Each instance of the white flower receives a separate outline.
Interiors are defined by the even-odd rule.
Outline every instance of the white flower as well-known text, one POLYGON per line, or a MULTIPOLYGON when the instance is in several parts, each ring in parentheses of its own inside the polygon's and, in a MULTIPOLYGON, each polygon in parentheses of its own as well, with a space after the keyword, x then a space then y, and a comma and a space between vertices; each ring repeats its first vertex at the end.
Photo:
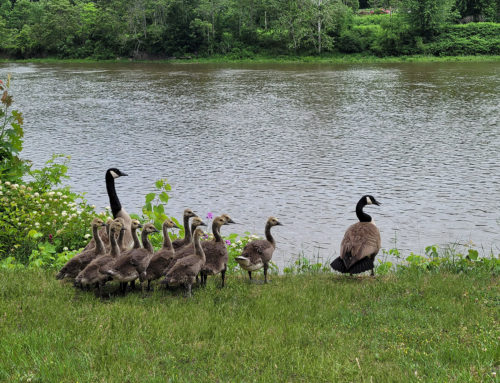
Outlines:
POLYGON ((67 215, 67 212, 66 211, 62 211, 61 213, 61 217, 62 215, 63 217, 67 215))
POLYGON ((20 188, 24 190, 25 188, 26 190, 26 186, 25 185, 21 185, 20 188))
POLYGON ((18 184, 14 184, 10 187, 13 189, 16 189, 20 186, 18 184))
POLYGON ((90 238, 90 234, 85 234, 84 237, 86 239, 90 238))
POLYGON ((97 207, 94 205, 89 206, 93 209, 94 209, 97 207))
POLYGON ((8 181, 6 181, 5 184, 6 186, 10 186, 12 184, 8 181))
POLYGON ((48 192, 47 195, 50 196, 54 196, 55 193, 52 191, 50 192, 48 192))
POLYGON ((55 193, 58 195, 56 196, 62 196, 62 193, 60 192, 55 193))
POLYGON ((34 197, 39 197, 39 193, 37 192, 35 192, 34 195, 34 197))
POLYGON ((40 225, 37 221, 35 224, 36 227, 39 227, 40 225))
POLYGON ((110 206, 106 206, 105 208, 106 210, 110 210, 110 206))
POLYGON ((31 192, 33 190, 32 187, 28 187, 27 190, 31 192))
POLYGON ((64 251, 68 251, 69 250, 68 247, 64 247, 63 250, 64 251))
POLYGON ((4 194, 2 193, 4 192, 0 191, 0 196, 4 194))

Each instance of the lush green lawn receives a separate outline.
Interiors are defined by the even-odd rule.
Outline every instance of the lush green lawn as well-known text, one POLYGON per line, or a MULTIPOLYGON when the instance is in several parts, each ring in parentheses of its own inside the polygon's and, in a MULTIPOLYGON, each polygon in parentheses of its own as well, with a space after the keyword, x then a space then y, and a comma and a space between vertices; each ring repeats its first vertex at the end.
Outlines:
POLYGON ((328 273, 324 274, 274 277, 269 285, 249 284, 246 279, 229 276, 226 289, 218 289, 219 278, 210 278, 206 290, 195 290, 193 299, 186 300, 182 294, 159 290, 144 296, 139 292, 102 301, 89 292, 76 291, 69 283, 54 280, 54 271, 0 271, 0 381, 63 382, 277 382, 379 382, 434 381, 441 382, 496 381, 499 372, 500 309, 499 278, 484 273, 454 274, 404 272, 376 277, 346 277, 328 273))

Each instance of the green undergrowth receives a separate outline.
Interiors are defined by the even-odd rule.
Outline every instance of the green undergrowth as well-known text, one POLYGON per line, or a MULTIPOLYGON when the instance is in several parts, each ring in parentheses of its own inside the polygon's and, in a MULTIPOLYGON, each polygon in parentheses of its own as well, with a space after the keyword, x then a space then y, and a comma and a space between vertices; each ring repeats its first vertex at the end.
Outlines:
POLYGON ((466 382, 494 382, 499 371, 499 276, 482 270, 471 273, 421 273, 416 269, 407 269, 374 278, 366 276, 352 277, 329 273, 274 276, 268 285, 250 284, 247 278, 230 276, 224 289, 219 289, 220 277, 210 278, 206 289, 195 289, 193 299, 184 299, 181 292, 172 292, 159 289, 146 295, 135 291, 123 297, 112 294, 117 285, 110 284, 111 299, 99 300, 93 293, 75 290, 69 282, 55 281, 53 270, 0 270, 0 381, 11 382, 311 382, 466 382))
POLYGON ((209 57, 193 57, 189 59, 140 60, 121 59, 111 60, 75 59, 60 59, 56 58, 30 59, 0 59, 0 63, 40 63, 44 64, 73 63, 159 63, 182 64, 211 64, 254 63, 271 64, 280 63, 284 64, 295 63, 349 64, 395 63, 408 62, 488 62, 495 62, 500 61, 500 55, 475 55, 453 56, 410 55, 379 57, 374 55, 360 54, 330 54, 332 55, 314 56, 278 55, 274 56, 257 55, 245 58, 235 58, 230 56, 216 55, 209 57))

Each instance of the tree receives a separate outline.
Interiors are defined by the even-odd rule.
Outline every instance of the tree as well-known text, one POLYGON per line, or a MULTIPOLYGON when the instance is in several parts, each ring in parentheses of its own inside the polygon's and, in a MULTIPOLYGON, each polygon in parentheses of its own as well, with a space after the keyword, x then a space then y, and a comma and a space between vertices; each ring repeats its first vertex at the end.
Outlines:
POLYGON ((446 20, 450 14, 450 10, 455 0, 401 0, 401 11, 413 30, 417 35, 422 37, 426 40, 429 40, 438 33, 441 26, 446 20))
POLYGON ((500 10, 500 1, 496 0, 456 0, 455 8, 460 12, 461 17, 473 16, 473 21, 494 21, 498 20, 498 14, 497 14, 500 10))

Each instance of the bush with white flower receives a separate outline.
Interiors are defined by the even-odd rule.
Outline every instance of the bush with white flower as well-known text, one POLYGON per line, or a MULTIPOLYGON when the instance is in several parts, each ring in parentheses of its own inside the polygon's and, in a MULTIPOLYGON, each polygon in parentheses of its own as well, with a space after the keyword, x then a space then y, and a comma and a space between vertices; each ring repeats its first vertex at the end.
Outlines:
POLYGON ((0 198, 0 259, 11 256, 21 263, 28 264, 30 256, 34 250, 39 251, 40 244, 47 243, 52 245, 55 252, 62 252, 66 249, 79 249, 87 243, 90 236, 90 222, 96 214, 81 195, 71 192, 68 188, 58 189, 54 191, 35 191, 36 183, 20 184, 7 182, 0 185, 0 190, 3 194, 0 198))

